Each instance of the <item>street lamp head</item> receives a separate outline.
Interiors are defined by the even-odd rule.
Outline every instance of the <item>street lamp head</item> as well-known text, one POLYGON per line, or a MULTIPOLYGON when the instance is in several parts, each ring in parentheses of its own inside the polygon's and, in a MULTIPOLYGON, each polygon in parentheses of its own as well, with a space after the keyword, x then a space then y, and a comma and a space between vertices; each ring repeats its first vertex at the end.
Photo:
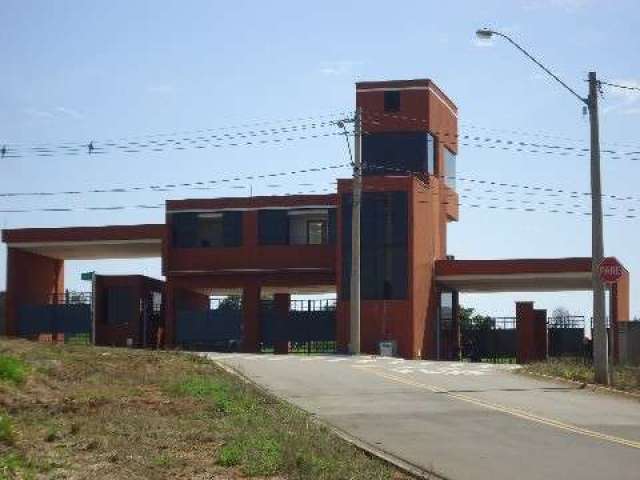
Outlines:
POLYGON ((478 29, 476 32, 476 36, 480 39, 486 40, 491 39, 492 35, 493 37, 494 32, 488 29, 484 28, 482 29, 478 29))

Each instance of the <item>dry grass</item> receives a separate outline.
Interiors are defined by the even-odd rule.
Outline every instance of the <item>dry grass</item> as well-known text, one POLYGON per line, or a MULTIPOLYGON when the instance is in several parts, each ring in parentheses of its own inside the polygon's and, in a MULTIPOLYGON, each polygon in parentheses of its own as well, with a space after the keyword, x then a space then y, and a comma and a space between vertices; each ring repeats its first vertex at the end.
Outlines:
POLYGON ((246 478, 381 479, 406 478, 387 465, 366 455, 335 437, 304 414, 242 384, 207 360, 185 354, 71 346, 54 346, 7 339, 0 341, 0 355, 8 360, 11 372, 8 378, 3 377, 0 360, 0 478, 131 479, 227 479, 246 478))
MULTIPOLYGON (((546 375, 590 384, 594 382, 594 370, 592 365, 580 359, 565 359, 560 358, 526 365, 523 368, 523 372, 528 373, 546 375)), ((616 389, 640 394, 640 367, 616 365, 613 370, 614 374, 614 385, 616 389)))

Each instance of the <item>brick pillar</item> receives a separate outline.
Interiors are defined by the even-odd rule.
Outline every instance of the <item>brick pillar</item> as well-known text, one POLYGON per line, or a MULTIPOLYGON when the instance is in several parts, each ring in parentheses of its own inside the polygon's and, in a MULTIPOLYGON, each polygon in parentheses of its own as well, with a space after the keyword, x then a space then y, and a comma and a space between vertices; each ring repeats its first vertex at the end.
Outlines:
POLYGON ((610 303, 609 307, 611 328, 613 329, 613 357, 616 362, 620 362, 620 347, 619 342, 620 322, 625 322, 630 320, 629 307, 629 273, 625 272, 621 278, 615 283, 611 285, 610 294, 610 303))
POLYGON ((260 286, 256 283, 245 284, 243 291, 242 299, 243 315, 243 337, 242 351, 247 352, 254 353, 259 351, 260 337, 260 322, 259 318, 260 312, 260 286))
POLYGON ((63 294, 64 288, 64 261, 24 251, 10 246, 7 252, 7 272, 6 315, 5 332, 7 336, 15 336, 17 332, 19 310, 22 305, 43 305, 49 303, 51 295, 63 294))
POLYGON ((534 355, 532 359, 534 361, 544 361, 547 357, 547 309, 535 309, 534 312, 533 338, 534 346, 533 351, 534 355))
POLYGON ((288 354, 290 347, 287 334, 288 330, 287 326, 288 322, 290 306, 290 294, 281 294, 279 293, 274 295, 274 308, 276 316, 276 326, 275 330, 277 333, 276 339, 274 343, 274 352, 277 354, 288 354))
POLYGON ((516 302, 516 319, 517 341, 517 353, 516 358, 518 363, 523 364, 532 361, 535 355, 534 329, 535 321, 535 314, 533 306, 534 302, 516 302))

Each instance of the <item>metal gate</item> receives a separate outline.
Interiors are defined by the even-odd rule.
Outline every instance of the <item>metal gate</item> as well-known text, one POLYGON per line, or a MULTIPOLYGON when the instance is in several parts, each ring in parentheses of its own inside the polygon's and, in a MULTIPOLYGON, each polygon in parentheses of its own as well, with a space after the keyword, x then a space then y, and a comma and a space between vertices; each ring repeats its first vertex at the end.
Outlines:
POLYGON ((588 344, 585 340, 585 320, 583 316, 564 316, 562 317, 549 317, 547 321, 548 343, 548 356, 553 357, 559 357, 563 356, 574 357, 585 357, 589 353, 588 344))
POLYGON ((226 299, 214 299, 210 309, 198 311, 192 310, 178 310, 176 320, 176 344, 183 349, 206 351, 238 351, 243 338, 242 307, 239 299, 235 297, 230 297, 226 299))
POLYGON ((460 324, 460 337, 461 359, 467 359, 474 362, 515 362, 517 349, 516 317, 475 317, 460 324))
POLYGON ((273 300, 263 300, 261 304, 260 319, 261 343, 261 351, 266 352, 273 351, 276 343, 287 342, 291 353, 334 353, 336 349, 336 301, 332 299, 323 299, 319 300, 291 300, 290 309, 286 318, 281 318, 274 309, 273 300))
POLYGON ((58 341, 62 340, 66 343, 76 343, 89 344, 91 340, 92 321, 91 316, 91 294, 84 292, 67 292, 63 294, 49 296, 49 304, 31 305, 23 305, 19 307, 18 316, 17 335, 24 338, 37 339, 48 335, 55 336, 58 341))

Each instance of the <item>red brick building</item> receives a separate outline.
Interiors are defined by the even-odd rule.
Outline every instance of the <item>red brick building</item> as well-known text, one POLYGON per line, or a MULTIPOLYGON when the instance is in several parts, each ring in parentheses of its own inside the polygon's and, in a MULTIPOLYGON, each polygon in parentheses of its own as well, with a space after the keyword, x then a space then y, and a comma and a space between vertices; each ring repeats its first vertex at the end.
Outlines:
MULTIPOLYGON (((349 341, 351 179, 340 179, 336 194, 179 200, 167 200, 165 225, 152 225, 5 230, 2 239, 8 244, 7 283, 7 335, 19 335, 22 309, 27 305, 46 303, 52 294, 64 292, 63 263, 66 259, 161 257, 165 279, 161 323, 166 346, 183 343, 179 339, 213 335, 210 296, 233 294, 241 296, 239 316, 218 316, 240 322, 241 349, 255 352, 273 332, 265 328, 269 321, 278 332, 273 343, 276 350, 285 351, 291 338, 305 335, 299 325, 281 319, 290 314, 290 294, 336 293, 337 301, 330 335, 324 327, 317 332, 325 340, 331 335, 339 351, 346 351, 349 341), (272 299, 269 317, 261 300, 272 299)), ((458 293, 468 291, 590 290, 591 258, 500 260, 454 260, 447 248, 447 223, 458 220, 458 196, 455 190, 456 160, 458 149, 458 114, 456 105, 430 80, 357 83, 356 104, 362 113, 363 196, 362 205, 362 304, 361 339, 363 352, 376 353, 380 341, 395 341, 400 356, 408 358, 455 358, 459 341, 456 310, 458 293)), ((520 358, 524 360, 541 357, 539 327, 532 306, 518 306, 520 358)), ((629 274, 611 288, 611 317, 614 322, 629 320, 629 274)), ((316 330, 310 323, 303 330, 316 330)), ((101 322, 96 312, 91 320, 101 322)))

